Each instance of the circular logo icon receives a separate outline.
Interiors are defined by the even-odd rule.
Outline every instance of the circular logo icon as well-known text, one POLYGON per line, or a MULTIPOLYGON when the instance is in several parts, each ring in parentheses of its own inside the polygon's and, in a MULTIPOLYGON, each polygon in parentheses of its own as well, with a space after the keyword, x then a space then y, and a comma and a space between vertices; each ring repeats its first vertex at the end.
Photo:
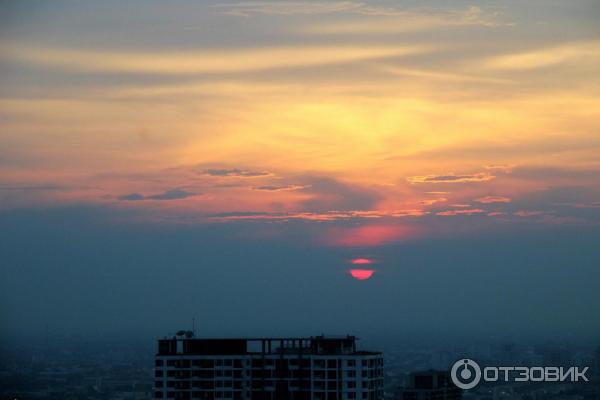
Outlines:
POLYGON ((470 359, 461 359, 454 363, 451 369, 451 379, 456 386, 462 389, 470 389, 475 387, 481 381, 481 370, 478 364, 474 361, 470 359))

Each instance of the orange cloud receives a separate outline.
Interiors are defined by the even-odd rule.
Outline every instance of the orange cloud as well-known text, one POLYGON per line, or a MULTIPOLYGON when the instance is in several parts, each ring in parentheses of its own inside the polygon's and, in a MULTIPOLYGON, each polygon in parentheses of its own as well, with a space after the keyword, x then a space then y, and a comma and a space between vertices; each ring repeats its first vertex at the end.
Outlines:
POLYGON ((371 211, 332 211, 319 213, 305 212, 276 213, 260 212, 245 212, 241 211, 227 212, 220 213, 209 216, 209 219, 215 221, 240 220, 301 220, 330 221, 350 219, 376 219, 386 217, 402 218, 407 217, 421 217, 427 215, 427 211, 416 209, 409 209, 405 210, 383 211, 369 210, 371 211))

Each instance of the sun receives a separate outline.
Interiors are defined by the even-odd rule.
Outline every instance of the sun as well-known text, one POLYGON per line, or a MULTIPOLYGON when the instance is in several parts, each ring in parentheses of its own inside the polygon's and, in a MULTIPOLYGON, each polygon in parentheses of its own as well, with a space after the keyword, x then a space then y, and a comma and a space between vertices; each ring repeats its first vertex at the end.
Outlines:
POLYGON ((375 271, 376 270, 370 269, 353 269, 349 270, 349 272, 352 277, 358 280, 367 280, 371 278, 375 271))

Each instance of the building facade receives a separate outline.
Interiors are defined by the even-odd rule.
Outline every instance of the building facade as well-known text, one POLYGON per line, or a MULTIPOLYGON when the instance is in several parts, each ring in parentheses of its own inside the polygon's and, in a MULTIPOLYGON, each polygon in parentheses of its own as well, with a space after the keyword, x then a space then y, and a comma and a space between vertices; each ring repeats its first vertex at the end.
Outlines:
POLYGON ((159 340, 155 364, 155 399, 209 399, 334 400, 356 399, 375 400, 383 399, 383 357, 382 352, 357 351, 356 338, 352 336, 338 337, 319 336, 306 338, 211 339, 194 339, 190 332, 184 332, 170 339, 159 340))

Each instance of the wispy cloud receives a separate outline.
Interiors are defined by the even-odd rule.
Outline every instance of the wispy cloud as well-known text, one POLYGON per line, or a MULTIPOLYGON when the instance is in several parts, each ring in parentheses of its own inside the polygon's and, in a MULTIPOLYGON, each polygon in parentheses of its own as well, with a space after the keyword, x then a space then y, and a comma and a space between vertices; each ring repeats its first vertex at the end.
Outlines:
POLYGON ((452 173, 441 175, 433 175, 415 176, 407 178, 408 181, 413 184, 430 183, 454 183, 477 182, 489 181, 496 177, 486 172, 481 173, 471 174, 456 174, 452 173))
POLYGON ((316 2, 300 1, 252 1, 248 2, 223 3, 212 6, 224 14, 245 17, 256 15, 300 15, 325 14, 343 12, 361 12, 365 7, 364 3, 360 3, 351 1, 316 2))
POLYGON ((201 49, 190 50, 183 52, 157 52, 86 50, 68 48, 44 47, 19 43, 0 43, 0 53, 3 59, 9 61, 13 60, 55 68, 88 72, 118 72, 146 74, 182 74, 227 73, 297 67, 304 67, 361 61, 393 56, 395 57, 426 52, 430 48, 425 46, 306 46, 289 46, 254 48, 243 48, 223 50, 201 49))
POLYGON ((509 84, 516 84, 514 80, 474 75, 470 74, 456 73, 442 72, 430 70, 409 68, 402 68, 388 65, 379 67, 382 72, 386 72, 398 76, 405 76, 447 82, 455 82, 459 83, 466 82, 498 84, 504 85, 509 84))
POLYGON ((600 40, 589 41, 561 44, 561 45, 524 52, 515 53, 488 58, 482 63, 485 68, 512 70, 528 70, 546 67, 569 62, 578 63, 587 62, 600 62, 600 40))
POLYGON ((499 172, 508 173, 512 172, 513 168, 515 167, 514 165, 504 164, 489 164, 484 166, 486 170, 499 172))
POLYGON ((487 196, 475 199, 475 201, 481 203, 485 204, 496 203, 509 203, 513 200, 511 198, 503 196, 487 196))
POLYGON ((584 203, 558 203, 554 205, 558 205, 556 206, 570 207, 582 209, 595 209, 600 208, 600 201, 596 201, 598 202, 584 203))
POLYGON ((446 202, 447 200, 447 198, 441 197, 439 198, 429 199, 421 200, 420 203, 422 205, 431 205, 442 202, 446 202))
POLYGON ((218 221, 238 221, 245 220, 249 221, 258 220, 269 220, 280 221, 299 220, 322 221, 332 221, 354 219, 375 219, 387 217, 393 218, 422 217, 429 213, 421 209, 407 209, 405 210, 383 211, 372 210, 368 211, 357 210, 349 211, 309 212, 296 212, 284 213, 262 212, 228 212, 213 214, 207 217, 211 220, 218 221))
POLYGON ((376 7, 363 4, 359 6, 346 10, 346 12, 361 15, 361 18, 348 21, 309 24, 300 29, 301 33, 318 34, 377 34, 410 32, 453 27, 476 26, 491 27, 504 26, 513 24, 499 20, 497 12, 489 12, 479 7, 473 6, 460 10, 447 10, 413 9, 390 7, 376 7))
POLYGON ((349 28, 358 28, 360 32, 371 31, 391 31, 419 30, 439 26, 461 26, 478 25, 491 27, 512 24, 500 20, 498 12, 485 10, 474 5, 464 9, 455 9, 437 10, 425 8, 414 8, 369 4, 365 2, 349 1, 252 1, 248 2, 223 3, 212 6, 223 14, 244 17, 249 17, 257 15, 284 16, 326 14, 335 14, 357 15, 371 17, 394 17, 392 23, 385 23, 377 28, 368 21, 362 25, 355 22, 347 23, 332 23, 327 27, 323 25, 314 26, 313 29, 322 33, 357 32, 349 28))
POLYGON ((264 186, 259 186, 253 187, 254 190, 263 191, 293 191, 298 190, 305 189, 310 187, 310 185, 262 185, 264 186))
POLYGON ((532 217, 544 215, 544 213, 543 211, 533 210, 520 210, 515 212, 514 211, 513 215, 519 217, 532 217))
POLYGON ((204 173, 211 176, 230 177, 237 177, 248 178, 263 177, 272 175, 272 173, 265 171, 261 171, 245 170, 237 168, 223 168, 221 169, 208 169, 204 171, 204 173))
POLYGON ((130 193, 128 194, 119 196, 118 199, 118 200, 125 201, 137 201, 144 200, 145 198, 145 196, 141 194, 137 193, 130 193))
POLYGON ((467 215, 467 216, 471 215, 475 215, 485 213, 485 210, 481 209, 463 209, 459 210, 450 210, 438 212, 437 211, 436 215, 441 216, 450 216, 467 215))
POLYGON ((68 189, 64 186, 58 185, 25 185, 3 186, 0 185, 0 191, 55 191, 68 189))
POLYGON ((199 195, 198 193, 194 193, 179 189, 171 189, 173 190, 168 190, 161 193, 150 195, 144 195, 137 193, 132 193, 124 195, 118 197, 118 200, 125 201, 157 200, 177 200, 184 199, 190 197, 199 195))

